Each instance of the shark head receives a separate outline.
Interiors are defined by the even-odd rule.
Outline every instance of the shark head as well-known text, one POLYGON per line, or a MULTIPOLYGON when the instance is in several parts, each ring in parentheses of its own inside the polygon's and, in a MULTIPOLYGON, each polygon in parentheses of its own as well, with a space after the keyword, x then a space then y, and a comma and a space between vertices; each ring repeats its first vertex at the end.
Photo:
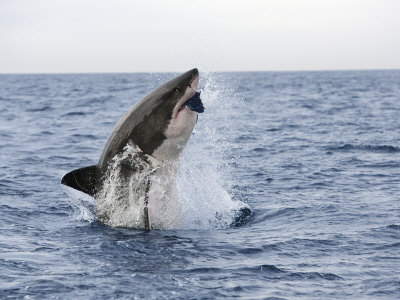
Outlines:
POLYGON ((177 157, 187 142, 193 130, 197 120, 197 112, 191 109, 187 104, 196 94, 199 83, 199 74, 197 69, 193 69, 163 84, 142 100, 142 105, 151 105, 146 116, 134 129, 131 136, 132 141, 136 143, 141 150, 159 160, 164 160, 173 159, 177 157))
POLYGON ((198 113, 205 111, 197 91, 199 83, 199 71, 195 68, 184 73, 166 82, 151 92, 135 105, 131 110, 126 113, 116 125, 108 140, 98 164, 101 169, 106 168, 107 163, 115 154, 119 153, 128 142, 132 142, 137 145, 140 150, 156 159, 161 161, 177 159, 188 140, 193 130, 198 118, 198 113))

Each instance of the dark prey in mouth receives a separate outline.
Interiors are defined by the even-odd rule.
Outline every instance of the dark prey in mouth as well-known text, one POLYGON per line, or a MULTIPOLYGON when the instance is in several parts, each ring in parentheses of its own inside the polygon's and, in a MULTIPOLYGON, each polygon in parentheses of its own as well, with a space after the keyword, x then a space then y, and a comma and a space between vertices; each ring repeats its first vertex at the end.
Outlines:
POLYGON ((203 104, 200 98, 200 92, 195 92, 194 96, 188 100, 182 105, 181 109, 182 109, 187 106, 191 110, 199 113, 203 113, 205 109, 203 104))

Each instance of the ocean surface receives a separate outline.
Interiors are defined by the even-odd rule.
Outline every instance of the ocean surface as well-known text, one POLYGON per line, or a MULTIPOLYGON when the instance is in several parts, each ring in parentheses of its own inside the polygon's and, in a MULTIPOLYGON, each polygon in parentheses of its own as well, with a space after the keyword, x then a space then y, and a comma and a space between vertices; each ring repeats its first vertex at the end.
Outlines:
POLYGON ((203 299, 226 298, 261 299, 400 299, 400 71, 269 72, 229 73, 207 73, 200 70, 200 91, 205 108, 182 155, 177 185, 184 213, 180 228, 149 231, 108 227, 96 222, 93 199, 60 184, 61 177, 71 170, 96 163, 108 137, 119 118, 142 97, 175 74, 122 74, 0 75, 0 299, 203 299), (254 214, 243 224, 232 225, 231 209, 244 205, 250 207, 254 214))

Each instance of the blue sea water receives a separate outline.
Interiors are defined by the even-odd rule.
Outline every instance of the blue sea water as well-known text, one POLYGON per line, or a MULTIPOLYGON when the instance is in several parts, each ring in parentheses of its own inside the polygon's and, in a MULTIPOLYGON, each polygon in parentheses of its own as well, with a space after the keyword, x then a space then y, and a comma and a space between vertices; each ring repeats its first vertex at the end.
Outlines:
POLYGON ((67 172, 96 162, 115 123, 134 103, 173 74, 0 75, 0 299, 203 299, 224 298, 263 299, 392 299, 400 297, 400 71, 270 72, 236 73, 202 73, 200 69, 202 97, 205 109, 182 156, 178 187, 185 210, 182 226, 175 230, 149 231, 107 227, 95 221, 93 200, 60 185, 60 179, 67 172), (254 213, 247 223, 236 227, 229 226, 227 210, 242 202, 247 203, 254 213))

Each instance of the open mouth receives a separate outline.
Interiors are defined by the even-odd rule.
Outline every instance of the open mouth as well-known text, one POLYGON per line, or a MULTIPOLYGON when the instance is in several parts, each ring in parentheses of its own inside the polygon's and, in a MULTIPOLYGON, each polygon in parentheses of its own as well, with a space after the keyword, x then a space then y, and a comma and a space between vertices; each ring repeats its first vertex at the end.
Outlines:
POLYGON ((200 97, 200 92, 195 92, 195 94, 182 105, 179 109, 179 111, 183 110, 186 106, 187 107, 191 110, 199 113, 203 113, 205 109, 200 97))

